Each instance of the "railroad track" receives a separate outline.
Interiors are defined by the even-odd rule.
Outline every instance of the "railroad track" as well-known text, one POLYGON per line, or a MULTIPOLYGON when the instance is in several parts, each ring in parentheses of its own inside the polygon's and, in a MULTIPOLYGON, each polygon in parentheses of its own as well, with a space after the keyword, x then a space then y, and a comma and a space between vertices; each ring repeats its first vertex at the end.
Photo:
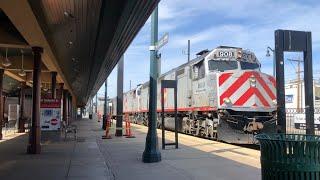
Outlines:
MULTIPOLYGON (((204 137, 196 135, 184 133, 182 132, 177 132, 180 134, 189 135, 187 136, 197 137, 197 138, 210 140, 223 143, 232 145, 241 147, 246 148, 257 150, 261 151, 260 150, 260 146, 257 144, 240 144, 230 143, 222 141, 220 141, 214 138, 204 137)), ((142 124, 133 123, 137 125, 146 127, 146 125, 142 124)), ((171 130, 169 130, 165 129, 167 130, 165 131, 175 132, 171 130)), ((160 130, 162 129, 158 127, 157 129, 161 129, 160 130)))

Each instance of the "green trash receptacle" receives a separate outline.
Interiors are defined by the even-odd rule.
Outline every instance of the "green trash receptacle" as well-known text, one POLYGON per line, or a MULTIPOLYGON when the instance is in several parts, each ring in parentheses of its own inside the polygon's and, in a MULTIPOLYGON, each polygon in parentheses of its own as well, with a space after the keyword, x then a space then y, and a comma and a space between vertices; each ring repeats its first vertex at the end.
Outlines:
POLYGON ((274 180, 272 179, 281 180, 320 180, 320 136, 311 135, 293 134, 259 134, 254 137, 259 141, 260 145, 261 157, 261 170, 262 180, 274 180))

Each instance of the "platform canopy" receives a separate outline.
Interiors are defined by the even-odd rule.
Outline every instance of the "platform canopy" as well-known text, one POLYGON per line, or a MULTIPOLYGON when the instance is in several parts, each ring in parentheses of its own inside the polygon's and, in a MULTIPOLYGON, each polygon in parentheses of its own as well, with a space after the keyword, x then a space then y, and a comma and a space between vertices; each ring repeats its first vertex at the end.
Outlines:
POLYGON ((25 69, 31 69, 32 61, 30 47, 35 46, 40 46, 44 48, 42 74, 42 82, 47 80, 50 84, 50 75, 48 72, 58 72, 57 79, 58 83, 64 83, 65 86, 75 98, 78 106, 83 106, 98 90, 112 70, 133 39, 149 17, 159 0, 2 0, 0 3, 0 18, 4 21, 1 21, 0 34, 0 53, 4 54, 8 46, 10 47, 9 52, 11 59, 17 59, 16 66, 5 71, 5 75, 18 81, 27 81, 27 78, 20 78, 17 71, 21 65, 21 48, 25 50, 25 69))

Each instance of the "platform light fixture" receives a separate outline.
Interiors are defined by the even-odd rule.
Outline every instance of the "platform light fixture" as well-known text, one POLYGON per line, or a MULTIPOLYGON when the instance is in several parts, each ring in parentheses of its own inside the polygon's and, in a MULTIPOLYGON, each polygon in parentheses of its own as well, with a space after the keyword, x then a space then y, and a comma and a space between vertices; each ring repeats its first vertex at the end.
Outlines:
POLYGON ((273 76, 275 77, 276 76, 276 72, 275 61, 276 60, 275 55, 275 50, 271 48, 268 46, 267 49, 266 53, 266 57, 270 57, 271 56, 270 51, 272 51, 273 55, 273 76))
POLYGON ((271 57, 270 52, 268 48, 266 52, 266 57, 270 57, 270 55, 271 57))
POLYGON ((43 85, 43 89, 42 87, 43 91, 47 92, 48 91, 48 87, 47 86, 45 82, 43 85))
POLYGON ((23 77, 26 76, 26 73, 24 69, 24 53, 22 49, 21 51, 21 69, 18 73, 18 75, 23 77))
POLYGON ((74 17, 70 12, 64 11, 64 13, 63 13, 66 17, 70 18, 74 18, 74 17))
POLYGON ((6 56, 2 63, 3 66, 5 67, 9 67, 11 64, 10 60, 8 58, 8 48, 6 48, 6 56))
POLYGON ((71 60, 75 63, 79 62, 78 61, 76 58, 72 57, 71 60))
POLYGON ((0 54, 0 58, 1 62, 3 62, 5 58, 1 52, 0 54))
POLYGON ((81 71, 77 68, 73 68, 73 71, 77 73, 79 73, 81 71))
POLYGON ((70 14, 66 11, 64 11, 64 14, 67 18, 69 15, 70 14))

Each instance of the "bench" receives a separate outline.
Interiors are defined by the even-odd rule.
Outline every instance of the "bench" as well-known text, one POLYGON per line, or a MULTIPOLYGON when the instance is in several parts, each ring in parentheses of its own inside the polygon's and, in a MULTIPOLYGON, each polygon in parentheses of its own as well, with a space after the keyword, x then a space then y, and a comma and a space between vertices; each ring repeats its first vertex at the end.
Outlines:
POLYGON ((74 139, 75 141, 77 138, 77 126, 75 125, 67 125, 65 121, 63 121, 62 126, 63 124, 62 129, 64 133, 64 139, 66 142, 67 136, 68 134, 73 133, 74 139))

